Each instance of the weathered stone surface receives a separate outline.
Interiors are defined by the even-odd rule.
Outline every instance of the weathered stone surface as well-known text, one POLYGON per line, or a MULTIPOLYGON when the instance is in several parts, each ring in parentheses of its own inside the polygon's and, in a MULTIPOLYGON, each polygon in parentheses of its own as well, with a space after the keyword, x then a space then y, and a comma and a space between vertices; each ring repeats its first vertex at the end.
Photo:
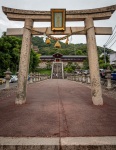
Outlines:
POLYGON ((26 92, 27 80, 28 72, 29 64, 30 56, 31 40, 31 30, 29 30, 32 28, 33 22, 31 19, 26 19, 25 21, 25 25, 24 29, 23 38, 21 52, 20 57, 19 72, 18 86, 17 93, 17 97, 15 103, 18 104, 22 104, 26 102, 26 92), (26 28, 26 27, 31 28, 29 29, 26 28))
MULTIPOLYGON (((79 14, 86 14, 89 13, 87 14, 96 13, 103 12, 107 12, 111 11, 113 13, 114 10, 116 10, 116 5, 112 5, 112 6, 105 7, 93 9, 78 10, 72 10, 66 11, 66 14, 70 14, 74 15, 79 14)), ((27 10, 15 9, 2 6, 2 8, 3 12, 7 14, 7 13, 22 14, 29 14, 27 15, 31 14, 36 15, 36 14, 43 15, 50 15, 51 14, 50 11, 41 11, 27 10)))
POLYGON ((87 18, 85 21, 85 25, 88 29, 89 27, 90 29, 87 31, 87 37, 86 35, 88 52, 89 64, 90 71, 91 83, 91 88, 92 100, 94 105, 103 105, 102 92, 100 80, 99 70, 98 57, 96 43, 94 28, 90 28, 91 27, 94 26, 93 21, 93 19, 91 18, 87 18))
MULTIPOLYGON (((31 30, 32 35, 42 35, 46 32, 46 34, 53 35, 62 35, 60 34, 64 35, 71 34, 71 29, 74 36, 75 35, 86 35, 86 30, 88 30, 84 27, 73 27, 69 28, 71 27, 66 27, 66 30, 61 32, 55 32, 51 31, 51 30, 50 26, 49 28, 45 27, 42 28, 42 27, 38 28, 32 28, 32 32, 31 30), (46 30, 46 28, 47 29, 47 33, 46 30)), ((95 34, 98 35, 111 35, 112 33, 112 28, 110 27, 94 27, 95 31, 95 34)), ((25 29, 21 28, 15 28, 11 29, 13 28, 8 28, 7 31, 6 35, 23 35, 23 30, 25 29)))
MULTIPOLYGON (((106 12, 104 13, 90 14, 85 14, 71 15, 66 15, 66 21, 84 21, 84 19, 88 17, 92 17, 94 20, 98 20, 107 19, 111 17, 111 12, 106 12)), ((40 21, 45 22, 51 22, 51 16, 45 15, 47 16, 41 15, 42 16, 38 15, 28 15, 24 14, 26 15, 20 14, 14 14, 8 13, 7 16, 10 20, 19 21, 23 21, 27 18, 33 19, 35 21, 42 22, 40 21)))
MULTIPOLYGON (((84 19, 88 17, 92 17, 95 20, 103 19, 107 19, 110 18, 111 14, 116 10, 116 5, 111 5, 113 6, 108 6, 108 7, 92 9, 84 10, 74 10, 66 11, 66 21, 84 21, 84 19)), ((24 18, 29 18, 34 20, 35 21, 51 21, 51 12, 49 11, 42 11, 26 10, 16 9, 4 7, 2 7, 3 11, 7 16, 9 19, 14 20, 18 20, 23 21, 26 19, 24 18)))

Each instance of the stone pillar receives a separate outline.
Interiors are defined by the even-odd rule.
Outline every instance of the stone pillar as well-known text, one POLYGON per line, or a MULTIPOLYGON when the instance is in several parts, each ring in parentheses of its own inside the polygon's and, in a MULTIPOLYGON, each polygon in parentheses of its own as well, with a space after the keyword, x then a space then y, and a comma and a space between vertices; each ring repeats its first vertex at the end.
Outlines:
POLYGON ((39 80, 39 73, 37 71, 37 83, 39 80))
POLYGON ((39 80, 39 72, 38 74, 38 82, 39 80))
POLYGON ((86 82, 85 75, 86 74, 82 73, 82 83, 85 83, 86 82))
POLYGON ((96 41, 94 27, 93 19, 90 17, 89 17, 85 19, 85 25, 88 30, 87 31, 87 36, 86 34, 87 42, 88 53, 89 63, 90 74, 91 80, 91 88, 92 100, 94 105, 103 105, 103 102, 102 93, 100 79, 99 69, 98 58, 96 43, 96 41))
POLYGON ((33 83, 33 76, 31 75, 33 75, 31 71, 30 76, 30 78, 29 83, 33 83))
POLYGON ((79 74, 77 74, 77 80, 76 80, 78 83, 79 79, 79 74))
POLYGON ((11 73, 9 67, 5 73, 4 71, 6 82, 5 88, 8 89, 10 88, 9 81, 11 77, 10 78, 11 73))
POLYGON ((75 78, 76 83, 78 80, 78 75, 76 73, 75 78))
POLYGON ((80 83, 80 72, 78 75, 78 80, 80 83))
POLYGON ((109 91, 112 87, 111 82, 111 71, 109 66, 106 71, 106 75, 107 83, 107 87, 106 87, 109 91))
POLYGON ((82 73, 79 73, 79 82, 83 81, 82 80, 82 73))
POLYGON ((36 82, 38 82, 38 73, 36 73, 36 82))
POLYGON ((27 79, 29 67, 30 56, 31 44, 31 30, 33 26, 33 20, 31 19, 25 19, 25 23, 23 31, 23 35, 22 44, 20 57, 19 72, 18 86, 17 90, 17 94, 15 103, 18 104, 22 104, 26 102, 26 95, 27 83, 27 79))
POLYGON ((73 76, 72 80, 75 81, 75 74, 73 74, 73 76))
POLYGON ((36 73, 34 71, 34 80, 32 81, 36 82, 36 73))
POLYGON ((87 84, 90 84, 91 80, 90 82, 90 74, 87 74, 87 84))
POLYGON ((39 74, 39 82, 41 80, 40 73, 39 74))

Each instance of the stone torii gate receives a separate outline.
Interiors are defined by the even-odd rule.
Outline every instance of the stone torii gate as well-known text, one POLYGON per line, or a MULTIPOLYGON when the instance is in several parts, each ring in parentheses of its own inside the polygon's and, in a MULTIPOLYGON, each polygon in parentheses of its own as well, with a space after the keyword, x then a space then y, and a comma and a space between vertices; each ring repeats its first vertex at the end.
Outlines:
MULTIPOLYGON (((73 33, 74 31, 76 35, 77 34, 76 32, 81 35, 86 35, 88 52, 89 63, 91 82, 91 86, 92 100, 94 105, 103 105, 102 91, 101 88, 99 70, 98 57, 97 53, 96 40, 95 35, 111 35, 112 33, 112 28, 108 27, 94 27, 94 20, 98 20, 109 19, 113 13, 116 9, 116 5, 112 6, 94 9, 82 10, 74 10, 66 11, 66 21, 84 21, 85 25, 85 27, 75 27, 71 28, 73 33), (83 32, 78 32, 78 31, 82 31, 83 32)), ((24 27, 23 29, 8 29, 7 31, 7 35, 23 35, 21 53, 20 58, 19 71, 19 75, 18 86, 17 95, 15 103, 18 104, 22 104, 26 102, 26 96, 27 78, 29 67, 30 52, 31 46, 31 35, 41 35, 41 31, 45 33, 46 29, 47 28, 33 28, 33 22, 37 21, 38 22, 51 22, 51 12, 49 11, 40 11, 22 10, 4 7, 2 7, 3 11, 7 16, 9 20, 19 21, 23 21, 25 22, 24 27)), ((56 35, 60 34, 61 35, 65 35, 70 34, 70 29, 68 26, 65 31, 59 32, 55 32, 51 31, 51 27, 50 29, 49 27, 46 34, 52 35, 56 35)))

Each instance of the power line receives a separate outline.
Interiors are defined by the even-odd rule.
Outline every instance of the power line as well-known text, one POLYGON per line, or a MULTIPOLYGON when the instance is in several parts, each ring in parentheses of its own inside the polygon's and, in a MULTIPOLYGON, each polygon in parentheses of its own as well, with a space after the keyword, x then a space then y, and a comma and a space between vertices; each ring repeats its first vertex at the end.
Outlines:
POLYGON ((116 35, 116 30, 114 34, 115 35, 113 35, 107 44, 104 44, 107 46, 115 39, 116 35))
POLYGON ((116 40, 115 40, 113 44, 109 47, 109 49, 115 44, 116 40))
MULTIPOLYGON (((112 35, 111 34, 107 41, 104 45, 107 45, 108 41, 109 42, 112 35)), ((116 24, 113 30, 113 33, 116 27, 116 24)))

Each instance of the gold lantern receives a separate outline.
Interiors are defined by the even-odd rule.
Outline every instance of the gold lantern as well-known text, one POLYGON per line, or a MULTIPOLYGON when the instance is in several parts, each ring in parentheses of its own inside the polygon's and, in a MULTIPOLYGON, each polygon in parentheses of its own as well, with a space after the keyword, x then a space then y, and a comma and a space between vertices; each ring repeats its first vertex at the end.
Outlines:
POLYGON ((61 46, 59 42, 60 41, 57 41, 54 46, 55 47, 57 48, 61 48, 61 46))
POLYGON ((46 38, 46 42, 45 40, 46 44, 50 44, 51 42, 49 38, 46 38))

